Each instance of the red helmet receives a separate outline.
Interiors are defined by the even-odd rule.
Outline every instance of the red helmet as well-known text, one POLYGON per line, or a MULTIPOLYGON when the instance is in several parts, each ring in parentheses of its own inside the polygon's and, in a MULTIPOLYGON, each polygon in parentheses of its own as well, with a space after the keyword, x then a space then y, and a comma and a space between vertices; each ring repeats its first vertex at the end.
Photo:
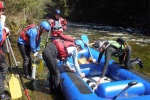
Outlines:
POLYGON ((3 3, 4 2, 0 1, 0 9, 3 8, 4 8, 3 3))

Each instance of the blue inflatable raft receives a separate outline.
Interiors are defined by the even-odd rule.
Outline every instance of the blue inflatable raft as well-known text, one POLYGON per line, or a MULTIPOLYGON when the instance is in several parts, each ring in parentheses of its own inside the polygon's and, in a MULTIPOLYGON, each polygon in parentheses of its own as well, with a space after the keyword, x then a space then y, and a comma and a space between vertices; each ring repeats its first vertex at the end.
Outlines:
MULTIPOLYGON (((106 73, 106 78, 105 82, 100 84, 97 87, 93 84, 98 80, 100 75, 101 75, 103 66, 104 64, 104 56, 103 56, 101 61, 100 64, 95 64, 91 63, 87 64, 80 64, 81 69, 86 75, 86 77, 82 79, 77 74, 73 72, 65 71, 61 66, 60 62, 58 62, 58 64, 60 69, 62 84, 61 82, 62 91, 65 96, 67 100, 109 100, 113 99, 120 100, 150 100, 150 79, 147 77, 131 69, 130 70, 124 69, 120 66, 116 64, 114 64, 114 60, 110 60, 107 72, 106 73)), ((80 51, 78 56, 80 59, 81 55, 84 55, 85 58, 89 58, 90 56, 89 50, 90 49, 92 56, 97 60, 100 52, 92 48, 90 48, 89 49, 86 47, 81 51, 80 51)), ((73 62, 71 56, 68 60, 72 67, 73 67, 73 62)))

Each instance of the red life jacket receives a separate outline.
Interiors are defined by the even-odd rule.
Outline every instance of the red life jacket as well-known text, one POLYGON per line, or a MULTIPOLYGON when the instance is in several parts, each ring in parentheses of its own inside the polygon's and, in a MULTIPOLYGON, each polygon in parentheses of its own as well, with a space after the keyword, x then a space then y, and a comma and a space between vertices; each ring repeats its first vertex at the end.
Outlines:
POLYGON ((6 39, 7 34, 5 30, 3 30, 2 33, 2 41, 0 43, 0 47, 1 47, 6 39))
MULTIPOLYGON (((36 27, 36 25, 35 24, 31 24, 29 25, 22 31, 21 31, 20 35, 25 42, 28 43, 29 43, 29 36, 25 33, 30 29, 36 27)), ((38 31, 37 39, 39 39, 40 35, 38 31)))
POLYGON ((60 38, 66 41, 74 42, 74 40, 71 36, 63 34, 60 34, 60 38))
POLYGON ((61 18, 57 21, 53 19, 49 19, 54 21, 51 23, 51 28, 52 36, 58 36, 63 33, 63 29, 64 30, 66 30, 66 26, 67 22, 65 19, 61 18), (60 30, 61 28, 62 30, 60 30), (57 23, 56 24, 56 22, 57 22, 57 23))
POLYGON ((63 60, 64 60, 71 55, 68 54, 67 48, 70 46, 75 46, 74 42, 62 40, 63 39, 57 39, 52 42, 55 44, 58 51, 58 59, 63 60))

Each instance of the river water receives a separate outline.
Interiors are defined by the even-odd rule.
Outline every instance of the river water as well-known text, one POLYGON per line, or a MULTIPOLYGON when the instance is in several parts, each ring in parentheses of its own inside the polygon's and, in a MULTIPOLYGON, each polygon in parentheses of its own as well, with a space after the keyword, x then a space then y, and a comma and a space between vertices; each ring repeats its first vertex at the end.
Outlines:
POLYGON ((100 39, 105 40, 109 40, 113 39, 113 40, 119 37, 121 37, 127 41, 134 41, 135 43, 140 45, 140 43, 142 47, 143 46, 147 45, 147 43, 150 43, 150 38, 149 36, 145 36, 143 35, 143 31, 139 30, 135 28, 129 28, 117 27, 102 25, 89 24, 73 23, 69 22, 67 28, 66 33, 74 36, 78 36, 77 37, 81 35, 82 34, 87 34, 89 37, 92 43, 93 42, 96 40, 100 39), (142 45, 141 43, 142 41, 142 45))

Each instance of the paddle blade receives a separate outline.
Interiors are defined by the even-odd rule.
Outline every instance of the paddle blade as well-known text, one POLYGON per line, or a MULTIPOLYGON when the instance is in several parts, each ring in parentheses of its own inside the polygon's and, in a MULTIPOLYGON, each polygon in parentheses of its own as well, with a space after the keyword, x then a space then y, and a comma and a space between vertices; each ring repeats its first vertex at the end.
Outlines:
POLYGON ((20 84, 18 80, 14 75, 15 74, 12 74, 12 78, 11 76, 9 83, 9 87, 12 100, 13 99, 21 98, 22 96, 22 94, 20 84))
POLYGON ((44 61, 42 60, 40 60, 40 62, 38 66, 38 73, 41 73, 43 71, 44 65, 44 61))
POLYGON ((83 42, 87 45, 89 44, 89 40, 87 36, 88 35, 81 35, 81 38, 83 42))

